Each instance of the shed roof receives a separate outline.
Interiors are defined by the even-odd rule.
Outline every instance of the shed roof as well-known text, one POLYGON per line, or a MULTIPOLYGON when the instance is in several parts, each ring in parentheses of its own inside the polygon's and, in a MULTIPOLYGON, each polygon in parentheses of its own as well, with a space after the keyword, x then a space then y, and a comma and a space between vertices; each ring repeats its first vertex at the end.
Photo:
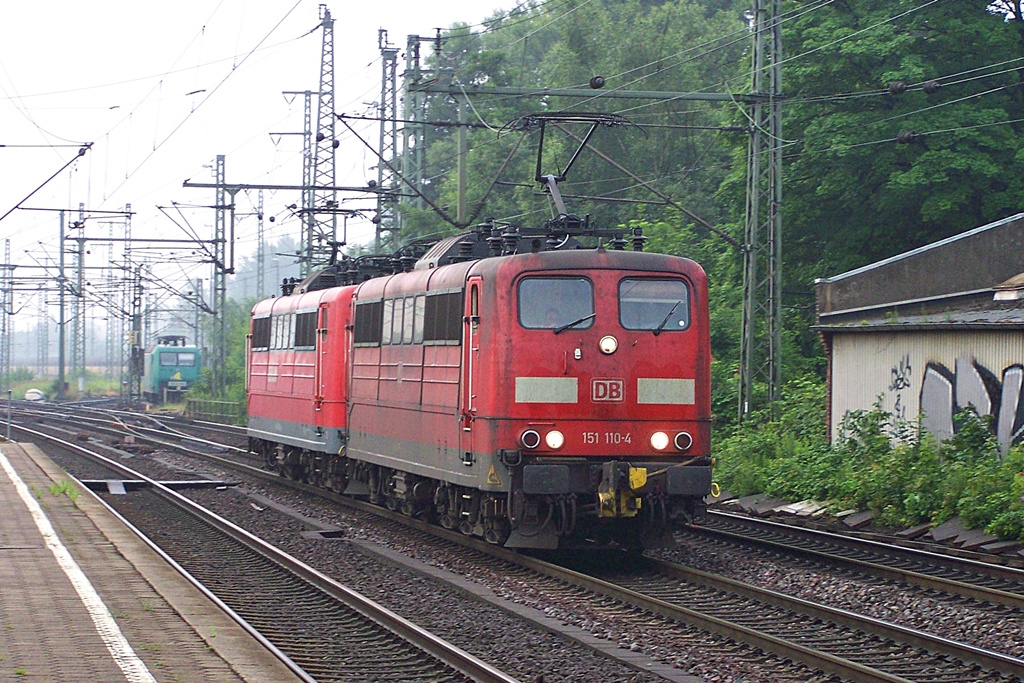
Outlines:
POLYGON ((976 329, 1024 327, 1024 299, 1010 294, 1021 292, 1024 285, 1024 217, 1022 213, 929 245, 835 276, 816 280, 818 330, 826 331, 892 331, 896 329, 931 329, 952 327, 976 329), (997 290, 1002 300, 993 300, 997 290))

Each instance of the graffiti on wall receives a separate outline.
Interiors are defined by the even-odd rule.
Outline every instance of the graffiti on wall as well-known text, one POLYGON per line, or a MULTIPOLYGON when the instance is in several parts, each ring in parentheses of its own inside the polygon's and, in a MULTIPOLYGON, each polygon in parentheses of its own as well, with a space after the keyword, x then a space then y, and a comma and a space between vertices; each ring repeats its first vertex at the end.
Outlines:
POLYGON ((905 390, 911 386, 911 378, 912 369, 908 353, 899 363, 893 366, 891 370, 891 380, 888 387, 888 391, 895 394, 892 413, 894 423, 901 422, 905 423, 907 419, 907 408, 903 398, 905 390))
POLYGON ((924 369, 920 394, 921 426, 941 441, 951 437, 957 431, 953 416, 973 404, 979 415, 994 416, 993 425, 1003 454, 1014 444, 1019 443, 1024 435, 1024 403, 1020 400, 1024 381, 1024 366, 1016 364, 1003 368, 1000 376, 968 356, 956 359, 954 371, 939 362, 929 362, 924 369))

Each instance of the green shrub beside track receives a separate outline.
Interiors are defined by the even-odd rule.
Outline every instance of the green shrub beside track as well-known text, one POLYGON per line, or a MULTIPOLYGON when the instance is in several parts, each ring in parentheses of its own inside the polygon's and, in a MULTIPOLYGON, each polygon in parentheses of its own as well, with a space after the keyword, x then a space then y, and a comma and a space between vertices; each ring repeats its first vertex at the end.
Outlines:
POLYGON ((1024 539, 1024 448, 1016 446, 1002 458, 989 423, 970 409, 958 416, 958 433, 940 445, 927 434, 922 438, 906 425, 894 424, 891 414, 878 410, 853 413, 845 423, 842 437, 830 446, 825 428, 825 388, 821 382, 801 378, 786 385, 779 420, 771 421, 762 413, 717 439, 713 447, 716 459, 715 477, 723 488, 740 495, 763 492, 787 500, 815 499, 838 509, 875 510, 879 524, 908 527, 923 522, 940 523, 956 515, 973 528, 983 528, 1002 539, 1024 539), (894 446, 893 436, 902 437, 894 446))

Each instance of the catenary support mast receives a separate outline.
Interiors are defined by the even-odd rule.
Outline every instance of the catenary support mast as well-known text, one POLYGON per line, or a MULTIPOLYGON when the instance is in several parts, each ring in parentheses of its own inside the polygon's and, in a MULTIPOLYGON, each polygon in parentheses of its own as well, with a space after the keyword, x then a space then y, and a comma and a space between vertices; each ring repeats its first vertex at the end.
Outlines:
POLYGON ((753 68, 753 92, 768 96, 752 103, 749 108, 752 123, 748 148, 747 199, 744 251, 744 300, 742 325, 739 403, 739 419, 743 420, 759 405, 767 404, 776 407, 781 394, 781 338, 782 334, 781 295, 781 191, 782 187, 781 126, 781 0, 757 0, 750 21, 754 35, 753 68))

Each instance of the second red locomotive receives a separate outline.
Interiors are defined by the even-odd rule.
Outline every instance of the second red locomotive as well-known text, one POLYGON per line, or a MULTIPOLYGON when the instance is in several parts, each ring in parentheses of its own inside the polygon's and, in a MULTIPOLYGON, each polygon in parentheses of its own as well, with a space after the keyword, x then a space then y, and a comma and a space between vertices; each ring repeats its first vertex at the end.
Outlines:
POLYGON ((535 238, 523 252, 476 259, 469 254, 486 240, 472 232, 440 242, 408 271, 335 287, 330 271, 310 278, 288 295, 259 302, 253 309, 248 362, 249 430, 252 449, 286 475, 371 500, 513 548, 555 548, 600 544, 640 547, 666 542, 673 525, 700 518, 711 486, 710 431, 710 361, 706 277, 698 263, 677 256, 601 248, 554 249, 535 238))

